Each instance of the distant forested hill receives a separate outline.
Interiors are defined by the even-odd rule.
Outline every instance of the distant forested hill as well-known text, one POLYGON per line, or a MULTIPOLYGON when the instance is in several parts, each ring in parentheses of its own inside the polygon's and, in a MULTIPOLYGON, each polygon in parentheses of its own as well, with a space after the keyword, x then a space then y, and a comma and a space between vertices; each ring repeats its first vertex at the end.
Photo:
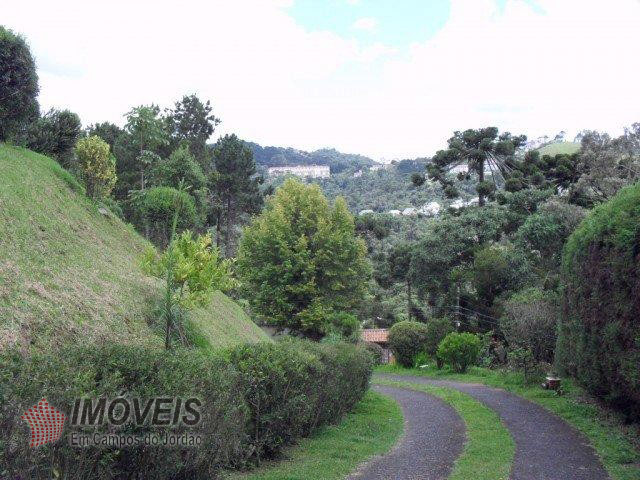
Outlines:
POLYGON ((334 149, 320 149, 312 152, 308 152, 288 147, 275 147, 271 146, 263 147, 253 142, 245 142, 252 149, 256 163, 261 166, 266 167, 292 165, 327 165, 331 168, 331 173, 339 173, 348 170, 357 170, 363 167, 375 165, 379 163, 363 155, 342 153, 334 149))

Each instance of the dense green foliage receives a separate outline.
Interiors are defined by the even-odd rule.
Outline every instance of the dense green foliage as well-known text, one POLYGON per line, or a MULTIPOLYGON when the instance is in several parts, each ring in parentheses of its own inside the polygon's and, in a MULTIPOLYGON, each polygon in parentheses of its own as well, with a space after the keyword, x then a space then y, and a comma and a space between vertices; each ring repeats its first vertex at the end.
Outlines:
POLYGON ((262 182, 262 178, 256 175, 256 166, 250 149, 235 135, 225 135, 212 147, 215 170, 209 177, 209 187, 211 191, 211 198, 212 214, 215 218, 218 244, 221 244, 220 237, 222 231, 224 238, 224 251, 227 256, 231 256, 234 250, 236 235, 233 228, 244 214, 254 214, 259 213, 263 205, 263 198, 259 187, 262 182))
MULTIPOLYGON (((278 453, 302 435, 307 435, 324 424, 336 422, 360 400, 366 391, 371 370, 371 357, 362 349, 349 345, 318 345, 296 342, 251 346, 240 346, 223 355, 191 350, 164 351, 151 348, 112 345, 93 347, 71 345, 58 352, 42 353, 27 357, 13 351, 4 351, 0 356, 0 429, 2 436, 0 443, 0 473, 13 477, 28 473, 33 480, 57 477, 72 479, 129 477, 142 469, 147 476, 154 478, 215 478, 220 468, 242 467, 278 453), (199 397, 202 402, 202 422, 192 429, 183 425, 167 427, 166 431, 200 433, 205 441, 199 448, 148 448, 137 446, 118 450, 114 448, 72 448, 64 440, 37 449, 28 448, 20 414, 43 397, 64 412, 70 412, 75 398, 104 396, 114 398, 116 392, 125 392, 130 397, 144 400, 154 396, 171 397, 199 397)), ((116 428, 116 432, 142 435, 152 431, 152 427, 126 424, 116 428)))
POLYGON ((432 357, 436 357, 438 347, 441 342, 448 334, 452 332, 454 328, 451 319, 448 317, 436 317, 429 319, 426 325, 427 327, 426 333, 427 333, 424 349, 425 353, 432 357))
POLYGON ((116 181, 115 164, 115 159, 110 153, 110 149, 109 145, 97 136, 89 136, 79 140, 76 145, 75 150, 82 179, 86 188, 87 195, 94 199, 98 199, 108 196, 114 186, 116 181))
POLYGON ((640 419, 640 322, 640 254, 640 183, 621 191, 610 201, 594 209, 567 241, 563 256, 563 274, 565 285, 564 305, 560 325, 556 359, 564 371, 573 374, 591 391, 621 408, 632 418, 640 419))
POLYGON ((161 279, 166 277, 171 257, 173 277, 172 282, 173 288, 177 303, 185 306, 194 305, 207 305, 210 300, 211 295, 215 290, 228 291, 233 285, 230 274, 231 262, 220 258, 219 251, 212 243, 211 236, 208 234, 195 237, 192 232, 187 230, 176 236, 165 252, 159 256, 154 248, 150 247, 146 250, 143 259, 143 269, 146 273, 161 279))
POLYGON ((140 228, 146 230, 148 236, 161 246, 169 245, 171 226, 174 213, 179 205, 179 213, 177 226, 179 231, 191 228, 196 224, 196 207, 192 196, 185 192, 171 187, 152 187, 142 192, 134 198, 134 203, 138 216, 138 224, 140 228))
POLYGON ((481 340, 478 336, 471 333, 461 333, 451 332, 445 337, 438 346, 437 355, 440 360, 446 364, 452 367, 454 371, 461 373, 465 372, 469 366, 474 365, 478 358, 482 344, 481 340))
POLYGON ((1 26, 0 27, 0 141, 7 141, 22 133, 27 125, 38 116, 39 112, 37 97, 39 90, 35 61, 24 38, 1 26))
POLYGON ((75 170, 76 165, 73 155, 73 151, 77 141, 81 134, 81 121, 77 114, 65 109, 61 111, 52 109, 43 116, 39 118, 29 125, 26 134, 26 144, 30 149, 54 158, 64 167, 71 170, 75 170))
POLYGON ((345 344, 334 345, 292 342, 285 341, 278 344, 264 344, 240 347, 231 352, 231 361, 236 367, 248 386, 245 397, 250 408, 249 435, 252 440, 252 450, 249 456, 256 459, 272 456, 301 436, 306 436, 319 426, 336 420, 352 408, 362 397, 367 388, 372 366, 370 355, 363 349, 345 344))
POLYGON ((553 359, 556 341, 556 333, 559 311, 558 307, 559 297, 556 293, 542 290, 534 287, 525 289, 511 296, 504 304, 504 314, 500 321, 500 328, 510 348, 521 348, 527 350, 535 361, 551 363, 553 359))
POLYGON ((363 296, 369 271, 364 242, 356 237, 353 218, 349 213, 343 200, 339 199, 331 207, 317 186, 308 186, 294 180, 287 180, 268 201, 265 209, 245 230, 240 245, 237 261, 238 272, 254 311, 268 323, 314 338, 320 338, 338 327, 332 320, 344 318, 336 314, 355 311, 363 296))
POLYGON ((258 469, 248 472, 234 472, 224 476, 225 480, 342 480, 366 460, 376 455, 381 455, 391 450, 402 434, 404 422, 401 408, 392 398, 369 390, 364 397, 339 424, 324 427, 310 437, 303 439, 294 447, 286 451, 286 460, 267 464, 258 469))
POLYGON ((425 324, 417 322, 407 321, 402 321, 393 325, 389 332, 389 345, 397 362, 401 365, 407 367, 413 366, 416 355, 424 351, 429 340, 429 330, 425 324))

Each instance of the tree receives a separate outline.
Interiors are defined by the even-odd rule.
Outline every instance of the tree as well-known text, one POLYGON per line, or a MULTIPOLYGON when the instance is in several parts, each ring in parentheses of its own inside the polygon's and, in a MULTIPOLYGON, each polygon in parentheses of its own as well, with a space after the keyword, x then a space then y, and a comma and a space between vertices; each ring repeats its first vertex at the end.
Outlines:
POLYGON ((179 231, 192 228, 196 222, 196 209, 193 197, 184 191, 169 187, 153 187, 136 193, 132 200, 134 205, 136 225, 139 229, 143 228, 147 233, 147 237, 154 241, 158 246, 165 247, 170 243, 172 228, 172 221, 176 211, 180 211, 175 224, 179 231))
POLYGON ((38 152, 55 158, 64 168, 69 168, 73 166, 73 150, 81 134, 81 122, 78 115, 68 110, 58 110, 52 109, 29 126, 27 132, 27 146, 31 149, 38 152))
POLYGON ((144 190, 146 185, 145 180, 145 174, 147 170, 158 157, 154 150, 168 144, 168 137, 165 129, 163 120, 159 117, 160 108, 153 104, 148 106, 139 106, 134 108, 126 114, 127 121, 125 127, 126 132, 130 134, 130 142, 137 153, 136 161, 138 170, 140 177, 140 189, 144 190))
POLYGON ((366 247, 363 240, 355 235, 354 222, 343 199, 338 198, 331 207, 317 185, 306 185, 289 178, 268 201, 265 209, 245 230, 240 243, 237 260, 238 272, 253 309, 266 322, 315 339, 320 338, 333 329, 332 319, 342 312, 354 313, 364 295, 370 274, 370 267, 366 258, 366 247))
POLYGON ((454 167, 467 166, 467 173, 459 172, 459 179, 469 179, 471 173, 477 174, 476 188, 479 199, 479 206, 484 206, 486 197, 492 197, 497 187, 496 175, 507 179, 514 167, 515 153, 526 141, 526 136, 513 136, 508 132, 498 135, 498 129, 493 126, 477 130, 469 129, 462 132, 456 131, 448 141, 448 149, 438 151, 427 168, 429 177, 433 180, 439 181, 445 189, 445 194, 449 197, 457 197, 458 193, 453 180, 446 173, 454 167), (485 174, 487 170, 491 172, 492 182, 485 181, 485 174))
POLYGON ((109 145, 98 136, 89 136, 81 139, 77 142, 75 150, 77 156, 82 177, 86 187, 88 196, 94 199, 98 199, 108 196, 116 182, 115 163, 115 158, 110 153, 109 145))
POLYGON ((112 152, 115 153, 114 149, 117 142, 121 136, 125 135, 125 131, 116 124, 109 122, 104 122, 98 123, 89 126, 86 130, 87 135, 90 136, 94 135, 98 136, 108 144, 112 152))
POLYGON ((412 298, 411 285, 412 281, 411 270, 411 259, 413 255, 413 251, 414 245, 407 243, 402 243, 395 246, 389 255, 388 259, 390 272, 393 279, 399 281, 406 283, 407 299, 407 319, 411 321, 412 311, 412 298))
POLYGON ((208 173, 211 168, 210 153, 206 143, 213 133, 220 120, 212 112, 210 101, 204 103, 195 95, 184 96, 180 101, 176 102, 173 109, 167 109, 165 113, 166 127, 170 136, 169 148, 172 152, 182 143, 186 143, 191 153, 199 164, 203 171, 208 173))
POLYGON ((623 135, 612 140, 608 134, 591 131, 585 132, 581 141, 581 148, 579 152, 577 169, 580 176, 573 186, 571 193, 572 201, 583 206, 588 206, 606 201, 611 198, 623 187, 634 183, 640 180, 640 123, 635 123, 630 128, 626 128, 623 135))
POLYGON ((217 241, 219 245, 223 220, 225 224, 224 233, 224 251, 227 256, 231 255, 232 231, 232 226, 236 224, 239 216, 243 213, 251 214, 259 212, 263 203, 263 198, 259 188, 263 178, 256 175, 256 167, 251 150, 235 135, 225 135, 213 147, 215 171, 209 176, 209 189, 212 195, 211 202, 215 212, 215 220, 217 231, 217 241))
POLYGON ((37 74, 34 59, 24 38, 5 28, 0 25, 0 141, 8 140, 19 134, 32 121, 38 116, 39 112, 37 97, 39 91, 37 74))

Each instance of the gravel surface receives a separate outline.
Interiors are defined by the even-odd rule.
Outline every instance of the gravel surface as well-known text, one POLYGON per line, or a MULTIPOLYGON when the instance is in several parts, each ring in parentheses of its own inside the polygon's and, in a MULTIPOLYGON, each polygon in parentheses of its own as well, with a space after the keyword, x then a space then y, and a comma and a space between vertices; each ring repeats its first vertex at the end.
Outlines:
POLYGON ((538 405, 506 391, 477 384, 438 380, 432 380, 424 377, 384 374, 378 374, 377 377, 392 380, 454 388, 470 395, 495 411, 499 415, 515 441, 516 447, 514 461, 510 478, 514 480, 605 480, 610 479, 587 438, 560 418, 538 405))
POLYGON ((441 400, 425 393, 385 386, 373 386, 374 390, 394 398, 402 408, 405 421, 405 431, 397 446, 387 454, 376 457, 359 468, 349 479, 368 480, 445 480, 451 471, 453 463, 462 451, 465 440, 465 428, 464 423, 455 410, 441 400))

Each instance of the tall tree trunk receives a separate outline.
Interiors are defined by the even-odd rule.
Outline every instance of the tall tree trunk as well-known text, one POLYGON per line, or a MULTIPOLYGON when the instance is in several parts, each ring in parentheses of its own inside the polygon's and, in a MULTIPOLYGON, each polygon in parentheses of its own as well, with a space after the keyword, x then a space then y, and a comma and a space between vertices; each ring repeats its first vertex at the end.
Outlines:
MULTIPOLYGON (((478 174, 479 176, 479 184, 483 183, 485 178, 484 173, 485 164, 485 160, 481 160, 483 161, 480 161, 480 166, 478 174)), ((478 205, 482 207, 483 206, 485 205, 485 196, 483 193, 479 193, 479 198, 478 205)))
POLYGON ((412 307, 411 290, 411 284, 408 274, 407 277, 406 281, 407 287, 407 306, 408 320, 410 321, 412 317, 412 310, 411 305, 412 307))
POLYGON ((225 242, 225 256, 228 257, 230 256, 230 245, 231 233, 230 229, 231 221, 231 196, 228 196, 227 201, 226 229, 225 242))

